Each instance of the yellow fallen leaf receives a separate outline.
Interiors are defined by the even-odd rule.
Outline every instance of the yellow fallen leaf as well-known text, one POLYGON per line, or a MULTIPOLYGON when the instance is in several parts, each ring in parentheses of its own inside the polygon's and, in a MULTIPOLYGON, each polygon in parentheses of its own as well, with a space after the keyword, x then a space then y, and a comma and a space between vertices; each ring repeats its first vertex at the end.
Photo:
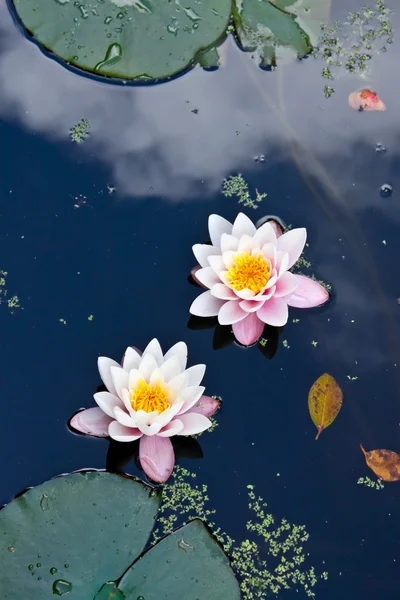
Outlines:
POLYGON ((385 481, 390 482, 400 480, 400 455, 392 451, 389 451, 384 449, 374 450, 367 452, 360 443, 361 450, 364 454, 367 465, 376 475, 385 481))
POLYGON ((308 404, 310 415, 318 431, 315 439, 318 439, 320 433, 334 421, 341 409, 343 398, 342 390, 331 374, 325 373, 316 380, 309 391, 308 400, 308 404))

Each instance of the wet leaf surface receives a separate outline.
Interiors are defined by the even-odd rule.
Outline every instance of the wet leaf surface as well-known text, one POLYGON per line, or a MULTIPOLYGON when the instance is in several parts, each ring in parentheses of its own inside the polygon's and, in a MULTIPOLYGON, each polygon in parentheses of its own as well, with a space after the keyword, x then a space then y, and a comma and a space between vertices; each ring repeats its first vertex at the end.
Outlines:
POLYGON ((361 444, 360 445, 361 449, 364 454, 367 465, 377 476, 387 482, 391 482, 400 480, 400 455, 392 451, 383 449, 368 451, 365 450, 361 444))
POLYGON ((318 430, 316 440, 322 431, 332 424, 341 409, 343 398, 342 390, 334 378, 329 374, 325 373, 316 380, 309 391, 308 402, 310 415, 314 423, 318 430))

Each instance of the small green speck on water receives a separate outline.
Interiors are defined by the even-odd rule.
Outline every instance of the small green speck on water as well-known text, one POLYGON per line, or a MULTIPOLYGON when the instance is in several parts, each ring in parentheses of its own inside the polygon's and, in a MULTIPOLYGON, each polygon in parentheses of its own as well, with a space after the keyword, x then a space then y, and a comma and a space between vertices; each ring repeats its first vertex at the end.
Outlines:
POLYGON ((90 124, 87 119, 81 119, 75 126, 71 128, 70 133, 70 137, 72 142, 78 143, 82 143, 89 134, 89 130, 90 124))
POLYGON ((67 321, 65 319, 61 318, 60 317, 59 322, 65 325, 67 325, 67 321))
POLYGON ((92 314, 88 316, 88 321, 93 321, 94 316, 92 314))
POLYGON ((378 491, 384 489, 384 484, 382 480, 381 479, 377 479, 376 481, 373 480, 368 477, 361 477, 357 480, 357 484, 362 485, 366 487, 378 490, 378 491))

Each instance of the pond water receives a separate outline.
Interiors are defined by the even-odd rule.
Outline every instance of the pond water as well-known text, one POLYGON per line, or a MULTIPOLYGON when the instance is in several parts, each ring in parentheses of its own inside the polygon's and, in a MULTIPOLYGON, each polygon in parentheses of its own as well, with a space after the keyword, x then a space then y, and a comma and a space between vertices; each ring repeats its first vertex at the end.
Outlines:
MULTIPOLYGON (((356 484, 359 477, 371 476, 359 447, 400 450, 400 414, 399 403, 400 351, 397 265, 399 257, 399 95, 397 39, 387 52, 373 57, 367 80, 343 72, 331 85, 336 92, 326 100, 321 60, 283 62, 274 72, 262 70, 229 39, 224 45, 225 64, 213 73, 195 69, 170 82, 154 86, 115 85, 66 69, 26 38, 12 17, 5 0, 0 1, 1 269, 6 270, 9 295, 17 294, 23 310, 1 306, 1 399, 3 418, 0 504, 9 502, 16 493, 59 474, 86 467, 105 468, 108 442, 72 435, 66 423, 77 408, 94 406, 92 396, 100 382, 95 361, 100 354, 118 359, 129 344, 142 348, 155 336, 166 349, 180 339, 188 343, 190 364, 207 363, 206 391, 224 398, 215 432, 200 437, 204 459, 178 461, 206 484, 221 527, 236 539, 243 537, 248 516, 246 486, 253 483, 275 516, 306 525, 311 537, 307 549, 316 571, 329 571, 329 580, 316 588, 317 596, 326 600, 337 598, 390 599, 399 596, 398 553, 400 483, 388 483, 379 491, 356 484), (207 215, 217 213, 232 221, 241 208, 235 200, 221 195, 223 178, 241 173, 251 188, 268 194, 257 210, 243 209, 254 220, 266 214, 279 215, 287 224, 307 228, 311 271, 332 286, 332 300, 323 308, 301 311, 292 309, 275 357, 269 361, 256 347, 245 349, 234 344, 214 351, 212 330, 188 329, 189 306, 199 292, 186 279, 195 262, 190 246, 207 240, 207 215), (307 396, 311 384, 326 370, 334 376, 344 390, 343 408, 335 423, 315 441, 315 428, 308 413, 307 396), (365 84, 378 92, 388 110, 371 113, 352 111, 346 103, 349 93, 365 84), (81 145, 70 142, 69 130, 83 118, 89 120, 90 134, 81 145), (393 193, 384 198, 379 191, 383 183, 392 186, 393 193)), ((333 0, 332 19, 343 19, 350 9, 359 9, 358 1, 333 0)), ((128 473, 141 475, 132 461, 125 467, 128 473)), ((400 28, 399 14, 391 16, 394 32, 400 28)))

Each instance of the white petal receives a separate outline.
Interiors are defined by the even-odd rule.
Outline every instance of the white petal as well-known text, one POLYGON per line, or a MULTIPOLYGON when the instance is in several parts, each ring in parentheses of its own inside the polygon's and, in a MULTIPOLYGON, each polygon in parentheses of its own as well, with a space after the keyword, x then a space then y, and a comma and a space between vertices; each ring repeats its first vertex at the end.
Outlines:
POLYGON ((211 245, 205 244, 195 244, 192 248, 194 255, 198 262, 201 267, 206 267, 209 265, 208 260, 209 255, 215 255, 219 254, 219 249, 211 245))
POLYGON ((211 290, 211 294, 215 297, 220 299, 227 300, 234 299, 236 296, 233 290, 231 289, 223 283, 219 283, 215 285, 214 285, 211 290))
POLYGON ((140 381, 144 379, 143 375, 139 369, 132 369, 129 374, 129 378, 128 387, 129 390, 134 390, 138 386, 140 381))
POLYGON ((188 386, 196 386, 200 385, 205 373, 206 368, 206 364, 198 364, 191 367, 185 371, 186 375, 188 378, 188 386))
POLYGON ((253 300, 242 300, 240 303, 240 307, 245 311, 248 313, 254 312, 258 311, 266 300, 267 298, 264 299, 259 301, 253 300))
POLYGON ((188 385, 188 376, 186 375, 186 371, 173 378, 168 384, 168 388, 170 392, 172 399, 175 400, 177 396, 181 391, 182 389, 188 385))
POLYGON ((223 253, 229 250, 231 250, 235 251, 238 249, 239 245, 239 240, 235 237, 229 234, 223 234, 221 238, 221 252, 223 253))
POLYGON ((208 257, 208 260, 209 264, 218 276, 221 271, 225 270, 225 265, 223 259, 221 255, 212 255, 208 257))
POLYGON ((276 264, 276 268, 278 273, 278 277, 282 276, 283 273, 288 270, 289 260, 289 256, 288 254, 278 250, 277 255, 276 264))
POLYGON ((98 392, 93 396, 98 406, 102 409, 104 413, 111 417, 115 417, 113 411, 114 407, 118 406, 121 408, 125 407, 122 401, 119 397, 108 392, 98 392))
POLYGON ((179 358, 175 354, 165 361, 160 370, 163 376, 165 382, 169 383, 168 382, 176 376, 182 372, 181 365, 179 358))
POLYGON ((129 415, 127 414, 126 410, 121 409, 120 407, 116 406, 113 411, 115 419, 120 423, 125 426, 133 428, 137 427, 136 421, 129 415))
POLYGON ((160 368, 157 368, 152 371, 152 372, 149 383, 153 386, 157 384, 159 382, 164 383, 164 379, 163 374, 160 368))
POLYGON ((123 367, 126 371, 130 372, 129 371, 134 368, 137 368, 140 362, 141 356, 138 352, 131 347, 128 347, 125 353, 124 359, 123 362, 123 367))
POLYGON ((151 436, 157 434, 161 428, 161 424, 154 422, 150 425, 148 424, 149 420, 149 414, 142 410, 136 411, 136 419, 137 425, 140 430, 143 434, 151 436))
POLYGON ((142 437, 142 433, 139 429, 135 428, 129 428, 123 425, 116 421, 113 421, 109 426, 109 436, 113 439, 117 441, 124 442, 131 442, 136 440, 142 437))
POLYGON ((289 254, 289 263, 287 269, 290 269, 296 262, 301 255, 305 245, 307 236, 306 228, 297 228, 289 231, 285 233, 278 239, 277 244, 278 250, 285 252, 289 254))
POLYGON ((181 408, 178 412, 179 415, 184 414, 193 407, 202 396, 205 390, 205 386, 193 386, 185 389, 179 394, 179 401, 183 400, 183 404, 181 408))
POLYGON ((111 367, 117 367, 121 368, 121 365, 115 361, 109 358, 105 357, 98 357, 98 369, 102 380, 108 391, 112 393, 112 394, 116 394, 116 390, 112 379, 110 371, 111 367))
POLYGON ((111 375, 117 395, 121 398, 122 396, 122 389, 128 388, 129 382, 129 376, 128 372, 121 367, 117 367, 113 366, 110 370, 111 370, 111 375))
POLYGON ((164 361, 164 359, 161 347, 159 342, 155 337, 146 347, 142 355, 142 361, 145 356, 150 355, 154 358, 158 366, 162 365, 164 361))
POLYGON ((141 373, 144 380, 149 383, 151 375, 154 369, 158 367, 155 357, 150 353, 143 357, 139 367, 140 374, 141 373))
POLYGON ((179 419, 175 419, 165 426, 158 434, 159 437, 171 437, 180 433, 183 429, 183 424, 181 420, 179 419))
POLYGON ((236 218, 233 225, 232 231, 232 235, 239 238, 246 234, 253 237, 256 231, 256 228, 252 221, 243 213, 239 213, 236 218))
POLYGON ((271 264, 271 269, 273 270, 275 269, 277 253, 276 244, 271 243, 267 243, 262 246, 262 253, 264 257, 270 260, 271 264))
POLYGON ((203 431, 204 431, 210 427, 212 423, 208 418, 201 414, 197 413, 188 413, 186 414, 180 415, 179 419, 183 424, 184 427, 180 433, 180 435, 194 435, 203 431))
POLYGON ((273 226, 268 222, 259 227, 256 232, 253 238, 255 243, 260 247, 264 246, 266 244, 272 243, 275 247, 277 239, 273 226))
POLYGON ((253 250, 256 246, 254 242, 253 237, 246 234, 240 238, 240 241, 238 251, 240 252, 249 251, 253 250))
POLYGON ((199 282, 207 288, 211 288, 215 284, 221 281, 218 276, 212 268, 209 266, 196 271, 196 277, 199 282))
POLYGON ((218 320, 221 325, 229 325, 237 322, 245 318, 247 314, 240 306, 238 300, 231 300, 226 302, 220 310, 218 314, 218 320))
POLYGON ((164 361, 166 361, 172 356, 177 356, 180 362, 182 372, 186 367, 188 351, 187 346, 185 342, 182 341, 177 343, 168 350, 164 357, 164 361))
POLYGON ((191 305, 189 311, 192 315, 203 317, 209 317, 217 315, 221 307, 225 301, 213 297, 210 291, 207 291, 198 296, 191 305))
POLYGON ((232 224, 221 216, 215 214, 209 215, 208 225, 210 237, 211 241, 214 246, 220 247, 221 243, 221 238, 224 233, 231 234, 232 232, 232 224))
POLYGON ((224 264, 224 270, 232 268, 234 265, 234 258, 236 254, 236 252, 229 250, 231 251, 226 251, 222 256, 224 264))
POLYGON ((157 422, 160 426, 162 428, 168 424, 178 413, 181 409, 185 401, 181 400, 172 405, 167 409, 158 415, 154 420, 154 422, 157 422))
POLYGON ((123 389, 122 394, 122 400, 126 410, 133 419, 135 418, 135 412, 132 407, 131 401, 131 397, 130 393, 127 389, 123 389))

